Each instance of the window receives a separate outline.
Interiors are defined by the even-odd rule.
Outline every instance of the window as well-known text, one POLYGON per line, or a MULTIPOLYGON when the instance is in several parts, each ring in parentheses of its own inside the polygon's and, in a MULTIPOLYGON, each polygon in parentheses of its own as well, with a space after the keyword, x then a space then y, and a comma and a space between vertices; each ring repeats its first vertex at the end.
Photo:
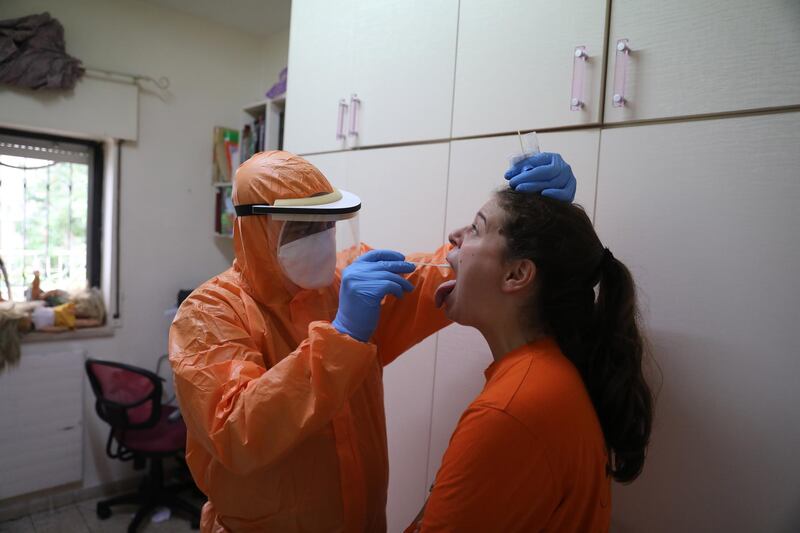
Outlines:
MULTIPOLYGON (((100 285, 100 264, 103 152, 101 143, 0 129, 0 256, 5 264, 14 300, 24 300, 37 271, 43 290, 59 289, 67 290, 100 285)), ((0 295, 6 295, 5 287, 0 283, 0 295)))

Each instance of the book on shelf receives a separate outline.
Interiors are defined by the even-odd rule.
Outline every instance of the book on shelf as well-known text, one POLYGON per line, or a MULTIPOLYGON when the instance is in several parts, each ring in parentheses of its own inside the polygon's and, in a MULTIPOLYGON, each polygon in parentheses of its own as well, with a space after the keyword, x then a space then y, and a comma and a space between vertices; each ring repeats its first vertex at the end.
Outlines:
POLYGON ((232 236, 233 232, 233 226, 235 219, 235 210, 232 199, 232 186, 219 186, 216 191, 216 205, 215 228, 215 232, 220 235, 228 236, 232 236))
POLYGON ((234 129, 222 127, 215 127, 213 135, 213 161, 212 182, 230 182, 235 168, 238 164, 239 136, 239 132, 234 129))

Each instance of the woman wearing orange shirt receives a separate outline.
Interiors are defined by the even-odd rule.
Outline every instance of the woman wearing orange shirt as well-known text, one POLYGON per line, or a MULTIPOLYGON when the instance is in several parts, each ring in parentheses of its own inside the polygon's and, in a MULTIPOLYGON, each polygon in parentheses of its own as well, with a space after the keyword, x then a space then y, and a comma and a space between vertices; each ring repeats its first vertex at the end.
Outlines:
POLYGON ((478 212, 473 223, 452 233, 448 260, 456 273, 456 280, 442 283, 435 297, 453 321, 477 328, 485 337, 495 359, 486 372, 486 385, 462 416, 452 436, 425 508, 407 531, 507 532, 518 531, 608 531, 611 511, 610 481, 631 482, 642 470, 652 422, 652 394, 642 372, 643 341, 636 320, 634 283, 627 268, 601 243, 583 209, 576 205, 508 189, 496 193, 478 212))

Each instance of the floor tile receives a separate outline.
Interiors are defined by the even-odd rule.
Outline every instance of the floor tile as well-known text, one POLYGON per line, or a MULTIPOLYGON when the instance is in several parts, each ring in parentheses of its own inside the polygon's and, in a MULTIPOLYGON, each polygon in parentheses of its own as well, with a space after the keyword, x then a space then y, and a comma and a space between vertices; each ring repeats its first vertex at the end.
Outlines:
POLYGON ((25 516, 25 517, 13 520, 2 522, 0 522, 0 533, 35 533, 35 531, 32 520, 29 516, 25 516))
POLYGON ((71 505, 30 515, 36 533, 87 533, 90 531, 80 511, 76 505, 71 505))
MULTIPOLYGON (((122 533, 126 532, 129 524, 133 517, 136 510, 135 506, 115 506, 112 510, 111 516, 105 520, 101 520, 96 513, 96 505, 98 501, 106 498, 99 498, 88 500, 78 503, 77 506, 87 527, 87 531, 91 533, 113 533, 118 532, 122 533)), ((140 531, 144 530, 140 528, 140 531)))

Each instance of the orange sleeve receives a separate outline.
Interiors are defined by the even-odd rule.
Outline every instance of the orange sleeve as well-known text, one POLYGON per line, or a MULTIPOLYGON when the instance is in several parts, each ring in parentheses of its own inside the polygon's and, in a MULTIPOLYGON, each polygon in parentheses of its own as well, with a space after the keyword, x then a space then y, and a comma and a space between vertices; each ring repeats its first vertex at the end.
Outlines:
POLYGON ((328 423, 365 377, 376 356, 376 346, 360 342, 339 333, 327 322, 312 322, 309 326, 308 337, 297 349, 271 368, 263 368, 264 357, 251 340, 251 335, 239 321, 237 315, 218 306, 208 309, 195 304, 178 315, 170 330, 170 360, 174 371, 176 391, 184 419, 191 433, 215 459, 232 472, 243 475, 274 462, 299 442, 328 423))
MULTIPOLYGON (((442 309, 436 308, 434 298, 435 292, 439 285, 453 276, 452 269, 420 266, 406 278, 415 286, 414 290, 400 298, 389 297, 385 299, 381 309, 380 321, 371 340, 378 346, 378 356, 383 366, 387 365, 400 355, 427 337, 451 323, 442 309)), ((438 264, 444 264, 451 245, 444 245, 431 254, 409 254, 406 259, 410 261, 438 264)))
POLYGON ((471 407, 464 414, 458 424, 445 453, 424 513, 421 532, 464 532, 517 531, 520 524, 545 523, 559 504, 553 476, 544 450, 526 428, 505 412, 489 407, 471 407))

